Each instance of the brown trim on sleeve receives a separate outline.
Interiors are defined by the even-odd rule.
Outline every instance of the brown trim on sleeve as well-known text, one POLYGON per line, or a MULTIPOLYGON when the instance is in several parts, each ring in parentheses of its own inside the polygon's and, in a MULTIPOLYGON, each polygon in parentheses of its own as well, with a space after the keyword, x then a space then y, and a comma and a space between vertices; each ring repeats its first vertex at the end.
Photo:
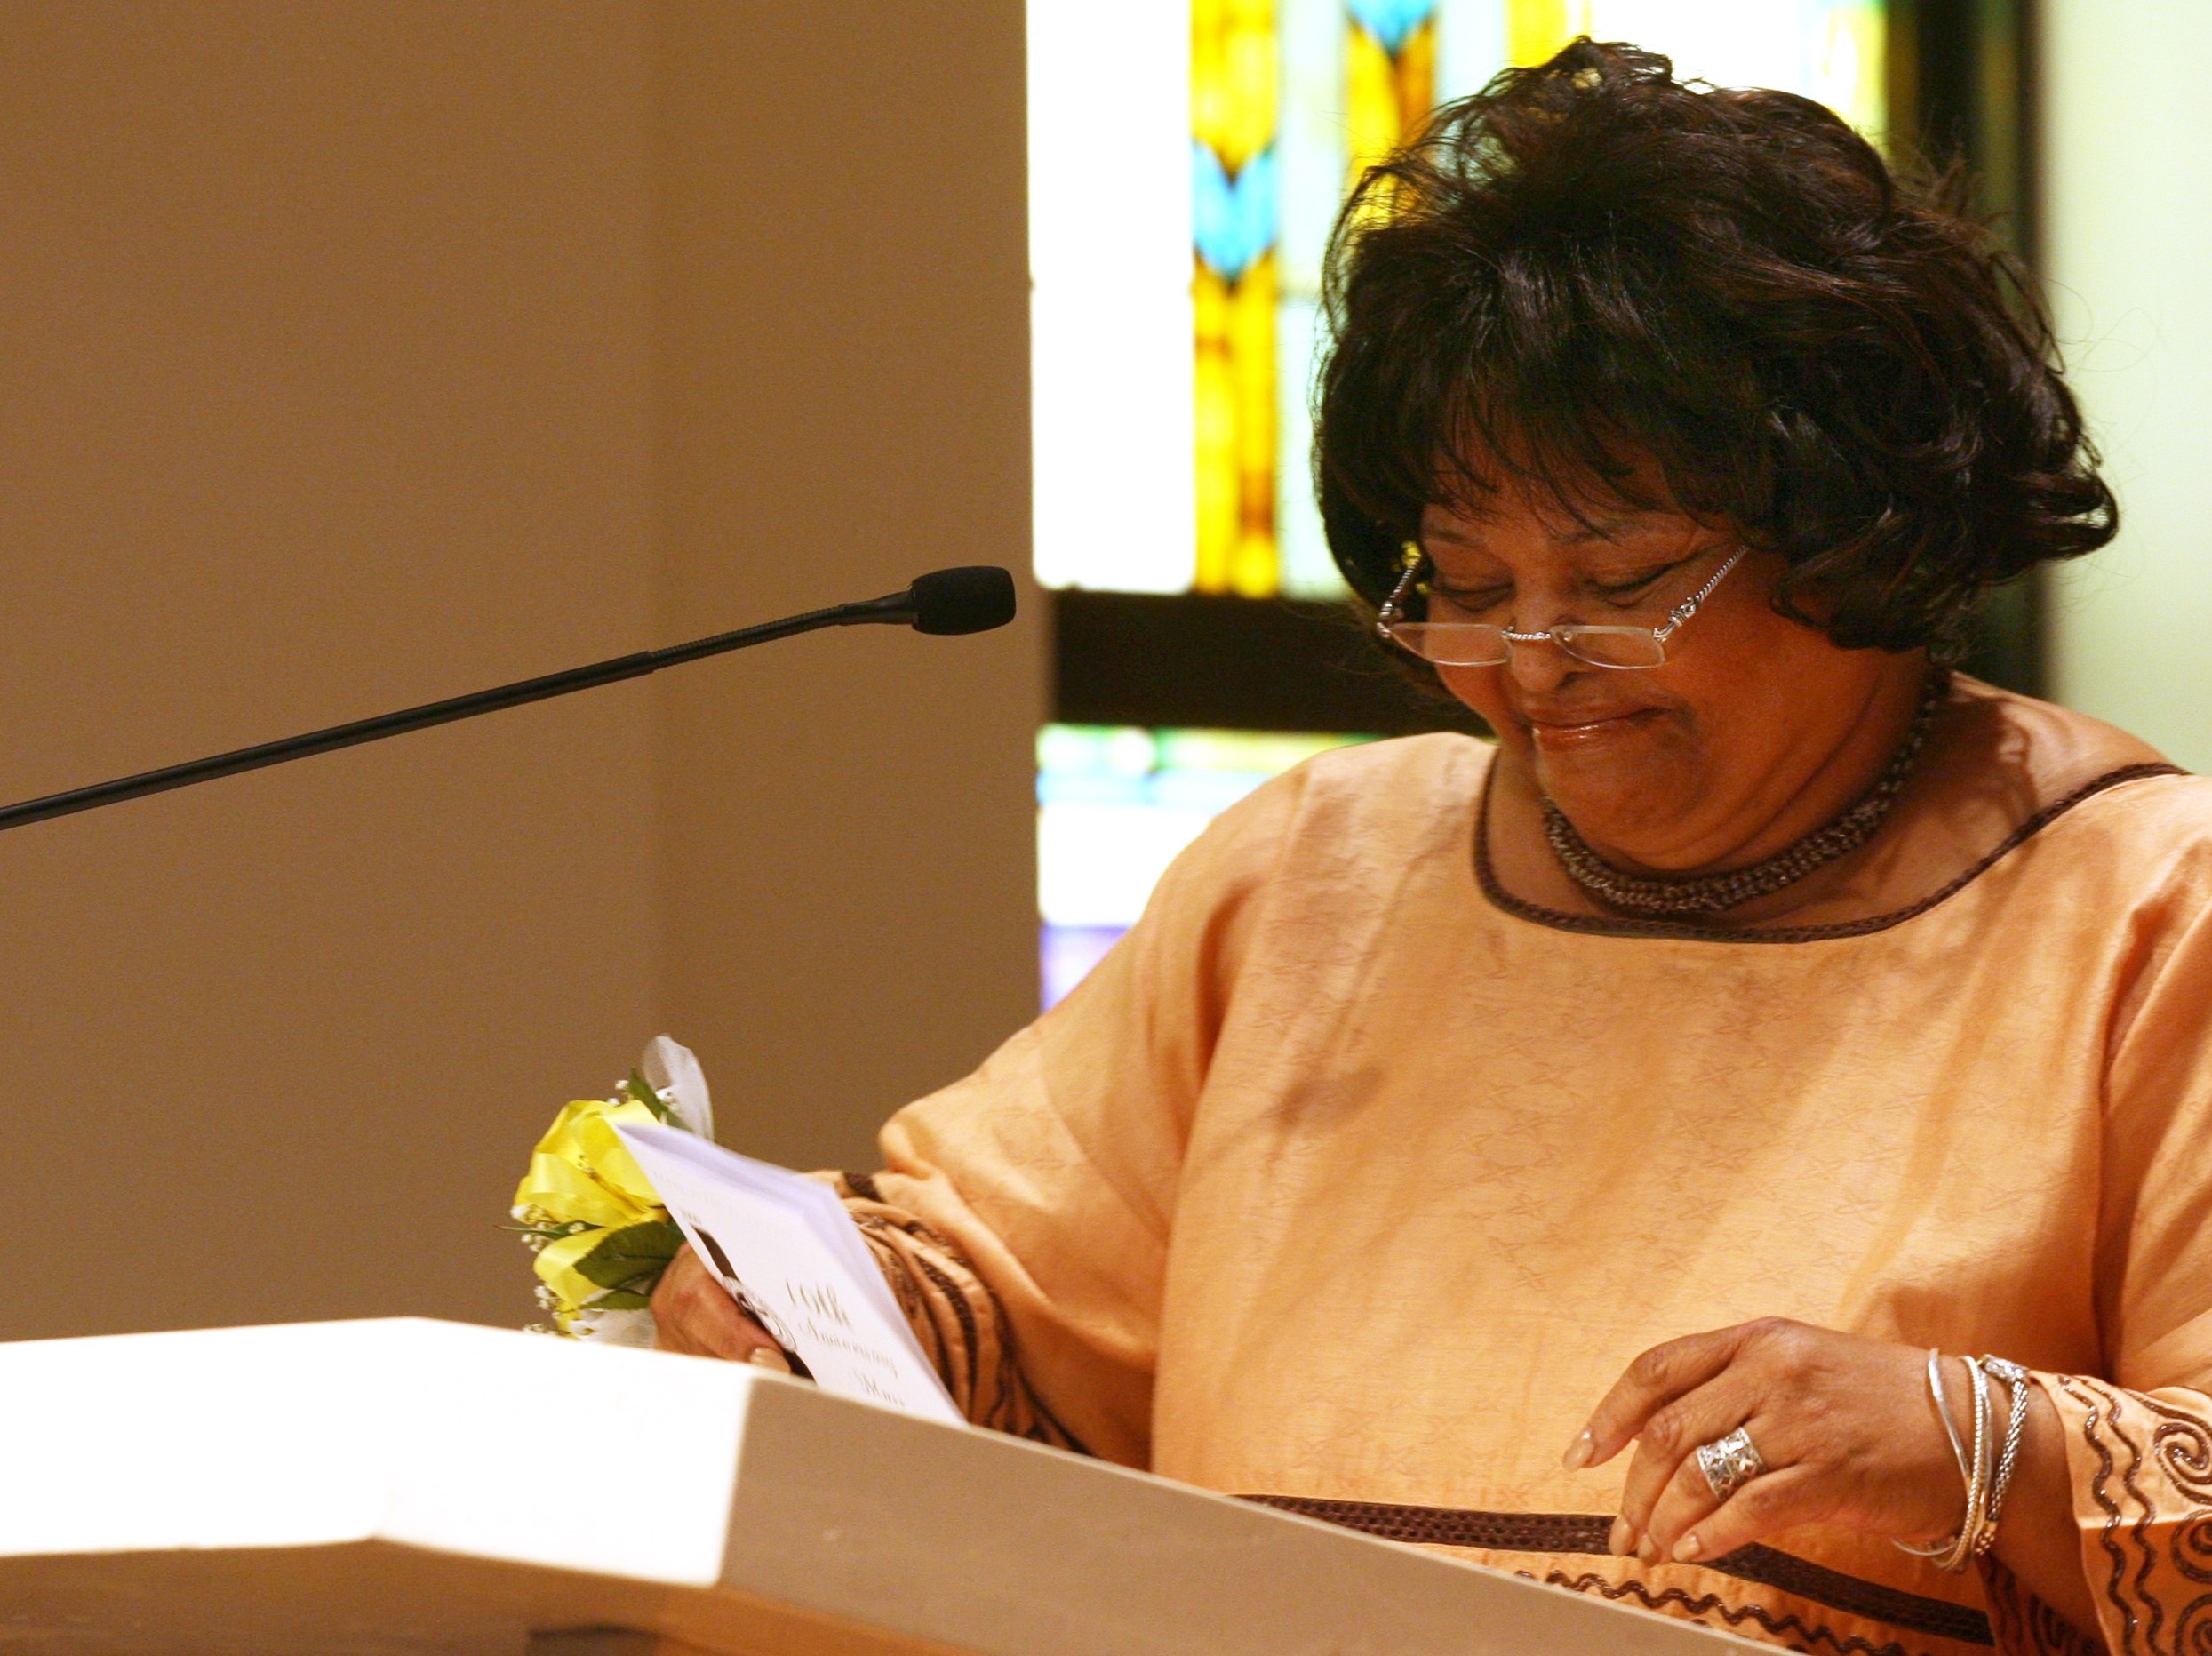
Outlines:
POLYGON ((1498 884, 1489 855, 1488 837, 1489 798, 1494 769, 1485 775, 1474 827, 1474 865, 1480 890, 1492 906, 1513 916, 1557 930, 1595 935, 1758 944, 1802 943, 1857 937, 1882 932, 1927 912, 1960 892, 2015 849, 2075 806, 2101 793, 2126 782, 2150 777, 2190 774, 2181 767, 2165 763, 2142 763, 2121 767, 2093 780, 2030 816, 1985 857, 1934 893, 1904 908, 1864 920, 1833 924, 1768 928, 1717 926, 1689 922, 1576 914, 1532 903, 1508 893, 1498 884))
POLYGON ((2089 1484, 2089 1492, 2105 1516, 2098 1539, 2112 1564, 2110 1578, 2102 1585, 2105 1596, 2122 1618, 2124 1628, 2131 1644, 2136 1617, 2120 1589, 2126 1570, 2126 1557, 2113 1536, 2121 1518, 2120 1508, 2108 1492, 2115 1460, 2100 1431, 2100 1404, 2108 1400, 2102 1392, 2088 1393, 2079 1377, 2057 1375, 2055 1383, 2086 1411, 2081 1428, 2084 1440, 2097 1457, 2098 1468, 2089 1484))
POLYGON ((2110 1656, 2104 1643, 2083 1633, 2026 1588, 1994 1557, 1984 1557, 1980 1564, 1992 1628, 2001 1650, 2012 1656, 2110 1656))
POLYGON ((2212 1602, 2212 1420, 2091 1376, 2063 1374, 2043 1377, 2082 1412, 2077 1428, 2096 1464, 2087 1478, 2087 1493, 2097 1510, 2079 1515, 2085 1535, 2095 1526, 2097 1546, 2108 1568, 2102 1581, 2091 1580, 2116 1618, 2121 1652, 2128 1652, 2203 1650, 2212 1602))
MULTIPOLYGON (((1242 1499, 1396 1541, 1515 1553, 1605 1555, 1611 1518, 1609 1515, 1494 1512, 1291 1496, 1249 1495, 1242 1499)), ((1755 1543, 1699 1566, 1869 1620, 1970 1644, 1994 1644, 1989 1619, 1971 1607, 1910 1593, 1849 1575, 1755 1543)), ((1640 1582, 1617 1587, 1597 1577, 1570 1578, 1553 1572, 1552 1583, 1614 1598, 1630 1592, 1649 1603, 1653 1595, 1640 1582)), ((1806 1638, 1822 1638, 1834 1648, 1866 1652, 1881 1647, 1800 1625, 1791 1630, 1806 1638)), ((1679 1588, 1661 1594, 1704 1614, 1679 1588)), ((1756 1612, 1769 1631, 1785 1630, 1756 1612)))

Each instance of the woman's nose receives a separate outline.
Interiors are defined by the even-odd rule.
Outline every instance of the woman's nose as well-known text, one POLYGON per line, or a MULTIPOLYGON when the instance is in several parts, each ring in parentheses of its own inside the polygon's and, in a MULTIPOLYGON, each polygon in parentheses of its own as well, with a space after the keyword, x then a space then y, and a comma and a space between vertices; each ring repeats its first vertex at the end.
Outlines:
POLYGON ((1519 687, 1527 692, 1541 694, 1553 691, 1577 666, 1551 637, 1537 639, 1509 639, 1506 669, 1519 687))

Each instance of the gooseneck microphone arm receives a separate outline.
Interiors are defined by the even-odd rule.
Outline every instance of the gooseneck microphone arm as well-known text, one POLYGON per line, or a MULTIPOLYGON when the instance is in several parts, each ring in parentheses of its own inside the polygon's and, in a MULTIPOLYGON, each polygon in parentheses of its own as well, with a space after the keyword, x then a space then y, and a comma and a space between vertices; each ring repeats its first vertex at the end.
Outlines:
POLYGON ((1 807, 0 831, 651 674, 662 668, 826 628, 862 624, 904 624, 933 635, 988 630, 1013 619, 1015 591, 1007 571, 986 565, 941 570, 917 579, 908 590, 882 598, 838 605, 657 650, 646 651, 1 807))

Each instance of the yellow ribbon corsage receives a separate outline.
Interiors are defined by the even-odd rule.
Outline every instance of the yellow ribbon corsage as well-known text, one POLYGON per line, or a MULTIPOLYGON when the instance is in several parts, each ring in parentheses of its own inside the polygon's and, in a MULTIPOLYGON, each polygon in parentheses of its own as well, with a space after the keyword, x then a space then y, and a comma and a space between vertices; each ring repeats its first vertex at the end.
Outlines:
POLYGON ((663 1036, 649 1045, 643 1062, 608 1099, 572 1100, 563 1107, 535 1150, 512 1204, 515 1228, 534 1252, 539 1301, 553 1320, 548 1332, 616 1344, 651 1343, 650 1295, 684 1239, 644 1174, 615 1131, 617 1124, 669 1124, 712 1137, 711 1107, 697 1062, 687 1050, 663 1036))

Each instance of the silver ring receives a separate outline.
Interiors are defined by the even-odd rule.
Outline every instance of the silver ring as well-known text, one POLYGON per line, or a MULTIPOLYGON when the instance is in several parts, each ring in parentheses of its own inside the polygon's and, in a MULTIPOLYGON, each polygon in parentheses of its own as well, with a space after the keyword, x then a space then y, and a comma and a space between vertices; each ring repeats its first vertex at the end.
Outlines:
POLYGON ((1695 1452, 1699 1467, 1717 1501, 1724 1503, 1746 1483, 1769 1470, 1745 1430, 1740 1427, 1719 1439, 1699 1445, 1695 1452))

